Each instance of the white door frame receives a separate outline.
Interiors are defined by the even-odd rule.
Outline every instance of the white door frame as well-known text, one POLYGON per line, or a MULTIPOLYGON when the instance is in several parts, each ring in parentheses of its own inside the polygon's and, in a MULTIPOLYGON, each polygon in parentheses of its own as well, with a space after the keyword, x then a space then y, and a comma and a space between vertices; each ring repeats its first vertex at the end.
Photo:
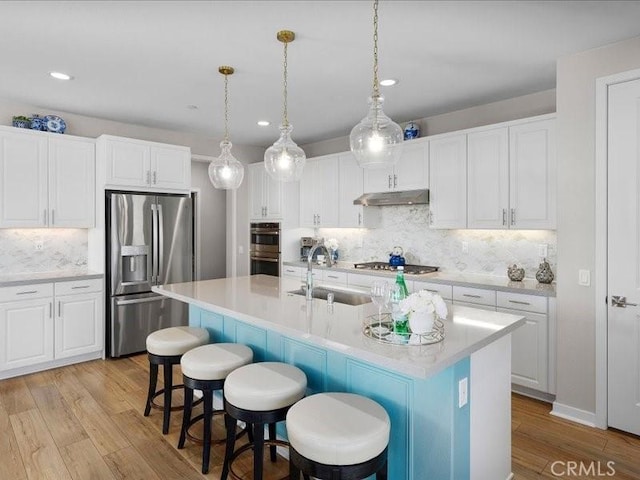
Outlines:
POLYGON ((608 405, 607 390, 608 374, 607 370, 608 356, 607 352, 608 332, 608 306, 605 300, 607 296, 607 260, 608 198, 607 193, 608 171, 607 167, 608 159, 608 137, 607 133, 608 117, 608 87, 615 84, 640 79, 640 69, 637 69, 596 79, 595 104, 595 252, 595 295, 596 305, 595 342, 596 376, 595 380, 596 394, 596 402, 595 423, 597 427, 606 429, 608 425, 607 413, 608 405))

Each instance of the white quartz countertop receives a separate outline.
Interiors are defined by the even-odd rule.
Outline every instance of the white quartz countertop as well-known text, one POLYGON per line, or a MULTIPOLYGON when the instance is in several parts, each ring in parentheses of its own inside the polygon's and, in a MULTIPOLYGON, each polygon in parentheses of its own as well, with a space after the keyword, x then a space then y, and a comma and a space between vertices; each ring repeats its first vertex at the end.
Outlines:
POLYGON ((300 281, 292 278, 257 275, 253 276, 190 282, 153 287, 153 291, 244 322, 333 350, 406 375, 421 378, 427 378, 452 365, 524 324, 524 317, 464 307, 455 306, 444 323, 445 338, 442 342, 431 345, 400 345, 384 344, 365 336, 362 332, 363 323, 367 317, 377 313, 377 308, 371 303, 359 306, 352 306, 336 303, 330 308, 325 300, 315 299, 308 302, 305 297, 288 293, 300 287, 300 281))
MULTIPOLYGON (((526 278, 522 281, 516 282, 512 281, 507 277, 488 275, 439 272, 415 275, 405 274, 405 278, 411 280, 478 288, 489 288, 494 290, 550 297, 556 297, 555 283, 547 284, 542 284, 531 278, 526 278)), ((354 263, 338 261, 337 265, 330 267, 313 264, 313 270, 319 270, 328 269, 345 272, 394 278, 396 272, 390 271, 359 269, 354 268, 354 263)), ((307 268, 307 262, 286 261, 282 264, 307 268)))
POLYGON ((58 271, 0 275, 0 287, 18 286, 22 285, 53 282, 60 281, 67 281, 98 278, 103 278, 103 274, 90 271, 83 269, 77 270, 62 270, 58 271))

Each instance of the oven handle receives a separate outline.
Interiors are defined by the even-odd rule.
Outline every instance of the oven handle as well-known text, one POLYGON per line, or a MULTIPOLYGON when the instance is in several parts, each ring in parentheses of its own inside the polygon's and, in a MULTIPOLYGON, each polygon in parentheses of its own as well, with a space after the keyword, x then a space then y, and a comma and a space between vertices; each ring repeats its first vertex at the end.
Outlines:
POLYGON ((277 230, 271 230, 255 229, 251 229, 251 233, 254 234, 263 234, 278 235, 281 233, 277 230))
POLYGON ((250 259, 253 260, 260 261, 264 261, 272 263, 278 263, 279 261, 280 260, 276 258, 260 257, 251 256, 250 259))

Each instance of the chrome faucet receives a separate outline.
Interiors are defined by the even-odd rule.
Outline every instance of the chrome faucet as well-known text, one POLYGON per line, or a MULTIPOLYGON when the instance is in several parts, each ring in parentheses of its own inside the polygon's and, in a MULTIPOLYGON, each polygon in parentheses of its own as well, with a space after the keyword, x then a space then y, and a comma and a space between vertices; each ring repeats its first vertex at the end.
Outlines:
POLYGON ((308 264, 306 279, 306 299, 309 300, 313 299, 313 272, 312 274, 313 263, 312 258, 317 249, 322 248, 326 252, 326 256, 327 266, 331 267, 333 263, 329 249, 322 243, 318 243, 311 248, 308 254, 307 262, 308 264))

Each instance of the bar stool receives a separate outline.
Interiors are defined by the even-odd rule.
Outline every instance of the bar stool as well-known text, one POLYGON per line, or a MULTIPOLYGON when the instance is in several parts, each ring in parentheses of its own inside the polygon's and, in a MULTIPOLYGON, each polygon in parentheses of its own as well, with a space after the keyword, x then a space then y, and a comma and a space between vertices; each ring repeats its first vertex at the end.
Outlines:
POLYGON ((173 385, 172 374, 173 365, 179 364, 182 355, 193 348, 209 343, 209 332, 203 328, 182 326, 162 329, 151 333, 147 336, 146 343, 150 365, 150 375, 148 393, 144 414, 145 417, 150 415, 151 408, 163 409, 163 434, 167 434, 169 429, 170 415, 171 411, 182 409, 183 405, 171 407, 172 390, 182 388, 183 385, 173 385), (159 364, 163 366, 164 388, 156 391, 159 364), (154 399, 160 395, 164 395, 163 405, 155 404, 154 399))
POLYGON ((271 461, 276 461, 276 445, 288 446, 287 442, 276 440, 275 435, 276 422, 285 420, 288 409, 305 395, 307 379, 303 371, 292 365, 276 362, 264 362, 247 365, 236 369, 227 376, 224 387, 225 409, 225 423, 227 434, 225 456, 221 480, 227 480, 229 474, 235 478, 240 478, 232 469, 233 461, 246 450, 253 448, 253 480, 263 480, 263 453, 265 444, 270 446, 271 461), (253 437, 252 442, 244 445, 234 452, 236 424, 238 420, 252 425, 253 437), (264 425, 269 425, 269 441, 264 440, 264 425))
POLYGON ((202 467, 202 473, 206 474, 209 469, 211 438, 211 420, 214 414, 224 413, 224 410, 213 410, 213 391, 222 390, 227 376, 232 371, 244 365, 250 364, 253 359, 253 351, 248 346, 231 343, 207 344, 190 350, 183 355, 180 363, 183 375, 185 396, 183 420, 178 448, 183 449, 190 427, 201 419, 204 420, 202 467), (191 419, 194 390, 202 390, 204 403, 204 413, 191 419))
POLYGON ((359 395, 347 393, 320 393, 303 399, 292 406, 286 417, 287 433, 290 445, 289 449, 290 471, 289 480, 299 480, 300 472, 304 474, 305 480, 310 475, 318 479, 331 480, 357 480, 366 478, 375 473, 377 480, 387 480, 387 450, 390 432, 390 422, 388 414, 379 404, 368 398, 359 395))

